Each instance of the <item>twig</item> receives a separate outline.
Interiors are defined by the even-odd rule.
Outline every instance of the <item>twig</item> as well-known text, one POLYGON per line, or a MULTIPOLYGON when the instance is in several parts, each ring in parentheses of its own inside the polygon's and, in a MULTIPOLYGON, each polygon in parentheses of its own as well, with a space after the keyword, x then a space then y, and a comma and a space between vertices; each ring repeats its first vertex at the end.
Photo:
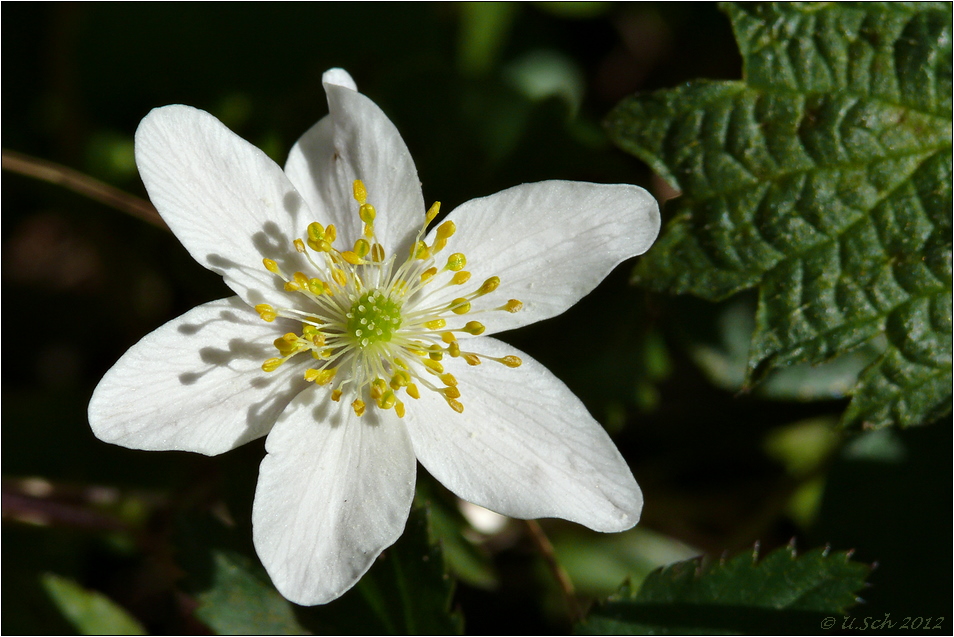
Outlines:
POLYGON ((65 187, 75 192, 122 211, 162 229, 169 230, 167 226, 151 203, 68 167, 20 153, 4 149, 2 153, 2 169, 65 187))
POLYGON ((553 546, 545 532, 536 520, 523 520, 530 532, 530 537, 541 554, 558 585, 565 599, 568 614, 572 623, 580 623, 583 619, 583 613, 575 594, 574 586, 567 573, 558 563, 553 546))

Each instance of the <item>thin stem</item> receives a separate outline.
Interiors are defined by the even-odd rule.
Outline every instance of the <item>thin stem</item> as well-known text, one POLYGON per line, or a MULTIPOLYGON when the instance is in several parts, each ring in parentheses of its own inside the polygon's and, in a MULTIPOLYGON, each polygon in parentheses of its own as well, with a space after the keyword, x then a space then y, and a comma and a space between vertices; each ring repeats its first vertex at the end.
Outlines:
POLYGON ((545 532, 536 520, 523 520, 529 530, 531 539, 542 556, 558 585, 564 597, 569 618, 573 624, 583 622, 583 613, 575 594, 574 586, 568 575, 557 560, 553 546, 545 532))
POLYGON ((164 230, 169 230, 167 226, 151 203, 138 197, 129 194, 98 180, 73 169, 51 162, 20 153, 4 149, 2 153, 2 169, 58 185, 129 214, 164 230))

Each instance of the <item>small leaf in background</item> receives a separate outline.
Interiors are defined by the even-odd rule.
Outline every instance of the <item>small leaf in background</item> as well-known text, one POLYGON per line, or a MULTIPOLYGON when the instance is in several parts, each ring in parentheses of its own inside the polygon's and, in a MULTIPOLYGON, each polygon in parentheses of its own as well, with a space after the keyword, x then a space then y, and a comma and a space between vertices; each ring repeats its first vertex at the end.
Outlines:
POLYGON ((274 587, 260 564, 242 552, 235 534, 220 521, 208 515, 192 515, 181 518, 178 536, 176 562, 186 572, 185 587, 194 597, 197 604, 194 615, 216 634, 307 634, 296 619, 293 605, 283 598, 274 587))
POLYGON ((147 634, 139 622, 122 608, 101 593, 84 588, 72 579, 49 573, 40 576, 41 584, 55 605, 66 619, 73 625, 79 634, 88 635, 143 635, 147 634))
POLYGON ((671 219, 659 242, 636 267, 634 280, 656 289, 719 300, 752 286, 760 289, 755 331, 748 356, 749 380, 760 380, 770 369, 797 363, 819 364, 885 335, 881 356, 861 373, 842 423, 849 426, 915 425, 933 421, 951 410, 951 234, 951 92, 951 8, 949 4, 730 4, 726 5, 745 65, 744 82, 699 81, 622 101, 606 121, 610 135, 620 147, 644 160, 683 195, 670 207, 671 219))
MULTIPOLYGON (((448 568, 453 575, 461 581, 478 588, 493 589, 498 585, 498 578, 493 566, 491 556, 476 543, 470 540, 479 532, 467 521, 457 504, 456 496, 448 494, 431 479, 420 479, 416 486, 417 495, 415 501, 415 506, 426 506, 429 516, 431 537, 439 544, 448 568)), ((487 511, 492 515, 499 515, 487 511)))
POLYGON ((636 594, 628 584, 615 596, 592 612, 587 621, 576 628, 580 634, 767 634, 809 632, 820 632, 824 618, 842 613, 855 603, 871 569, 868 565, 852 561, 849 552, 832 553, 818 548, 798 557, 792 547, 783 547, 757 561, 757 551, 718 561, 698 558, 678 563, 659 569, 648 576, 636 594))
MULTIPOLYGON (((618 590, 620 582, 629 578, 630 582, 638 584, 653 571, 661 566, 698 555, 699 551, 675 539, 641 526, 622 533, 612 534, 595 533, 577 526, 559 524, 547 529, 559 563, 566 571, 578 594, 586 597, 595 596, 605 597, 618 590)), ((552 574, 546 573, 547 577, 552 579, 552 574)))

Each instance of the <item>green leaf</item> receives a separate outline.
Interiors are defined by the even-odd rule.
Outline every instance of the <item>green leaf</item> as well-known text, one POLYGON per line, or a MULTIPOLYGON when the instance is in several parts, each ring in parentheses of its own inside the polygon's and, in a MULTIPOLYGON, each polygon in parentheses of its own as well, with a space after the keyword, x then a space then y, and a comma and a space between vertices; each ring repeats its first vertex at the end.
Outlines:
POLYGON ((671 217, 660 240, 636 268, 633 280, 656 289, 719 300, 747 288, 759 288, 756 327, 749 353, 748 382, 759 381, 771 369, 798 363, 820 364, 883 335, 881 356, 861 373, 842 423, 853 426, 915 425, 936 419, 951 410, 951 234, 951 90, 951 8, 949 4, 786 4, 726 4, 745 65, 744 82, 696 81, 678 88, 626 99, 608 117, 609 134, 620 147, 639 157, 684 194, 672 202, 671 217))
POLYGON ((294 608, 274 587, 261 565, 240 550, 234 533, 218 520, 207 515, 195 515, 181 518, 177 542, 177 562, 187 573, 185 588, 192 593, 197 603, 195 616, 218 634, 308 634, 296 619, 294 608))
POLYGON ((798 558, 793 547, 783 547, 757 562, 758 552, 745 553, 728 560, 713 561, 701 558, 680 562, 657 570, 648 576, 637 594, 626 584, 618 594, 592 612, 586 623, 580 625, 577 631, 586 634, 771 634, 776 633, 819 632, 826 617, 839 615, 856 602, 856 595, 864 586, 871 567, 851 560, 849 552, 831 553, 827 550, 815 549, 798 558))
POLYGON ((143 635, 147 634, 139 622, 118 605, 101 593, 84 588, 72 579, 49 573, 40 576, 41 584, 55 605, 81 635, 143 635))

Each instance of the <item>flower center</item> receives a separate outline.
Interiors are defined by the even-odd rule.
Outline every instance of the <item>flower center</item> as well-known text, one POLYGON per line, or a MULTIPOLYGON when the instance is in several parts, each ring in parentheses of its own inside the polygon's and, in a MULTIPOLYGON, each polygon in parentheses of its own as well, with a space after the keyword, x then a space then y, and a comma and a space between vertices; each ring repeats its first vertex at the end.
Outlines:
POLYGON ((383 295, 380 290, 374 289, 365 293, 352 305, 351 310, 348 314, 347 331, 357 347, 366 349, 380 343, 390 342, 395 331, 399 329, 402 323, 401 312, 401 303, 383 295))
POLYGON ((333 247, 338 234, 334 225, 308 224, 307 239, 294 239, 294 250, 305 256, 313 271, 309 274, 300 271, 288 276, 273 259, 263 259, 265 268, 283 280, 286 293, 304 295, 309 301, 308 310, 260 304, 254 308, 267 323, 281 317, 301 322, 301 333, 289 332, 273 342, 280 356, 266 360, 261 368, 270 373, 298 354, 309 353, 315 364, 303 373, 307 381, 331 387, 331 399, 338 402, 347 391, 356 414, 361 417, 369 402, 384 410, 391 409, 401 418, 407 409, 399 396, 421 397, 419 386, 440 394, 454 411, 463 412, 457 379, 443 368, 444 357, 459 358, 472 367, 488 359, 514 368, 522 364, 518 356, 491 357, 463 349, 458 337, 478 336, 486 327, 473 319, 461 325, 463 315, 494 311, 518 312, 523 304, 513 298, 500 307, 474 309, 472 303, 497 289, 500 277, 490 277, 470 294, 461 294, 449 302, 434 301, 434 293, 453 286, 465 286, 472 276, 466 269, 466 257, 461 253, 451 254, 441 268, 437 258, 457 229, 451 220, 439 225, 434 242, 429 245, 421 238, 440 210, 437 202, 426 212, 424 222, 405 262, 395 268, 395 256, 388 257, 374 233, 375 209, 367 200, 365 185, 358 179, 353 185, 363 232, 350 250, 341 251, 333 247))

